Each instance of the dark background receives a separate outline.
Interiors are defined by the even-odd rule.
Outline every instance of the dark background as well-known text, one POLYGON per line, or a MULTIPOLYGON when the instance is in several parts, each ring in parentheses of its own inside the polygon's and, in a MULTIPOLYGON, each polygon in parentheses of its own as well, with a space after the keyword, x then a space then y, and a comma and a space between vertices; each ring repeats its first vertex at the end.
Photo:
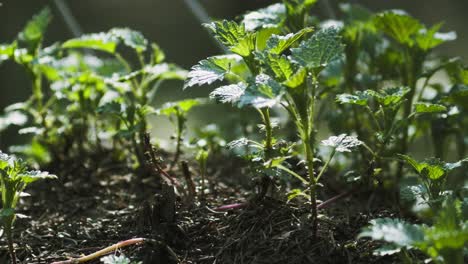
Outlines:
MULTIPOLYGON (((65 0, 79 23, 84 33, 105 31, 113 27, 128 27, 142 32, 149 40, 157 42, 165 51, 169 62, 174 62, 187 69, 205 57, 219 53, 218 48, 182 0, 65 0)), ((374 11, 385 9, 404 9, 424 23, 430 25, 444 20, 444 31, 455 30, 458 35, 458 40, 443 46, 438 51, 446 55, 468 57, 468 36, 467 23, 468 0, 421 0, 417 1, 401 0, 363 0, 347 1, 329 0, 330 4, 337 10, 336 6, 340 2, 348 2, 359 3, 374 11)), ((63 41, 73 36, 52 0, 0 0, 0 43, 6 43, 11 42, 29 19, 43 7, 47 5, 51 6, 54 18, 46 36, 46 45, 58 41, 63 41)), ((30 90, 29 81, 22 69, 10 62, 0 65, 0 110, 10 104, 24 100, 29 96, 30 90)), ((247 10, 255 9, 279 1, 253 0, 200 0, 210 16, 214 18, 234 18, 247 10)), ((194 94, 182 93, 181 82, 166 84, 158 98, 158 103, 176 98, 192 96, 194 94)), ((320 4, 313 11, 322 18, 328 18, 320 4)), ((3 141, 4 146, 14 141, 14 134, 9 133, 3 141)), ((201 96, 206 95, 206 89, 200 89, 194 93, 201 96)))

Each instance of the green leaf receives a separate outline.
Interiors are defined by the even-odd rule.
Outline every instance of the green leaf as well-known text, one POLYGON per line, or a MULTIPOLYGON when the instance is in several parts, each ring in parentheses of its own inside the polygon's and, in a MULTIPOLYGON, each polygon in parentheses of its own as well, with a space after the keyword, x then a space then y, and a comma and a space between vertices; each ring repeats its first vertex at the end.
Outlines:
POLYGON ((126 28, 115 28, 110 30, 109 34, 115 38, 119 39, 123 44, 129 47, 134 49, 138 52, 140 53, 145 51, 147 47, 148 43, 148 42, 140 32, 126 28))
POLYGON ((0 219, 7 217, 11 217, 11 216, 15 215, 15 210, 12 208, 3 208, 1 209, 0 210, 0 219))
POLYGON ((322 141, 322 145, 331 147, 335 149, 336 151, 341 152, 351 152, 352 149, 357 147, 363 144, 364 143, 356 138, 357 137, 351 136, 347 136, 346 134, 342 134, 338 136, 332 136, 327 139, 322 141))
POLYGON ((10 44, 1 44, 0 47, 0 64, 4 61, 9 59, 12 58, 17 47, 17 43, 15 42, 14 42, 10 44))
POLYGON ((140 32, 136 31, 126 28, 115 28, 107 32, 96 33, 88 34, 84 35, 79 38, 69 40, 62 44, 62 48, 85 48, 98 50, 114 54, 118 44, 122 43, 127 46, 134 49, 139 53, 145 51, 147 47, 147 41, 140 32))
POLYGON ((270 54, 266 54, 267 58, 266 57, 265 61, 278 80, 286 81, 287 80, 293 75, 293 71, 292 66, 290 62, 287 58, 286 56, 282 55, 282 56, 270 54))
POLYGON ((21 42, 25 42, 34 50, 42 39, 45 32, 52 18, 50 8, 46 7, 33 17, 26 25, 23 30, 19 33, 18 38, 21 42))
POLYGON ((236 84, 228 85, 220 87, 216 89, 212 92, 210 94, 210 98, 215 99, 223 103, 237 103, 240 99, 242 95, 244 95, 246 89, 246 85, 243 83, 238 83, 236 84))
POLYGON ((47 172, 45 172, 36 170, 34 171, 29 171, 25 173, 21 174, 18 175, 19 179, 20 177, 22 181, 27 184, 40 180, 45 179, 55 179, 58 177, 47 172))
POLYGON ((274 35, 273 34, 267 42, 267 46, 266 48, 269 53, 274 54, 278 54, 278 55, 282 53, 293 45, 304 35, 313 31, 313 28, 309 27, 303 29, 296 33, 291 33, 284 36, 274 35))
POLYGON ((379 14, 374 17, 373 21, 377 29, 382 31, 394 39, 398 42, 405 45, 412 46, 414 42, 412 37, 419 32, 419 30, 423 29, 424 27, 419 21, 410 16, 405 12, 401 10, 391 10, 389 11, 385 11, 379 14))
POLYGON ((363 106, 367 105, 369 98, 369 94, 366 92, 358 91, 354 93, 356 94, 340 94, 336 96, 336 101, 342 104, 351 104, 363 106))
POLYGON ((222 20, 224 21, 218 21, 203 25, 210 30, 216 38, 223 44, 230 48, 231 51, 241 56, 245 57, 250 55, 255 48, 255 34, 246 31, 244 24, 239 24, 234 21, 222 20))
POLYGON ((394 244, 387 244, 373 251, 374 255, 380 256, 384 256, 391 255, 401 252, 402 247, 399 246, 394 244))
POLYGON ((117 101, 111 101, 113 102, 109 102, 97 108, 97 113, 104 114, 121 115, 122 115, 123 111, 123 104, 117 101))
POLYGON ((404 98, 410 91, 410 88, 406 87, 388 87, 390 88, 385 88, 379 91, 367 90, 366 93, 367 93, 375 98, 379 103, 380 104, 384 106, 388 106, 395 105, 401 102, 404 98))
POLYGON ((247 57, 255 50, 256 36, 255 34, 251 34, 240 40, 239 41, 236 45, 229 47, 232 52, 237 54, 243 57, 247 57))
POLYGON ((263 28, 269 28, 278 27, 284 18, 286 10, 284 5, 280 3, 276 3, 265 8, 259 9, 255 11, 250 12, 244 15, 243 22, 247 31, 256 31, 263 28))
POLYGON ((370 226, 362 230, 358 237, 359 238, 368 237, 374 240, 380 240, 391 243, 396 246, 400 247, 411 248, 418 243, 422 242, 424 239, 424 233, 421 227, 417 225, 410 224, 398 219, 384 218, 378 218, 370 221, 370 226))
POLYGON ((247 87, 244 94, 241 97, 239 103, 239 107, 248 106, 252 106, 259 109, 268 107, 268 109, 279 103, 283 94, 284 94, 284 90, 281 85, 268 75, 264 74, 259 74, 261 75, 256 76, 255 82, 247 87))
POLYGON ((294 189, 290 191, 287 196, 288 201, 290 201, 298 197, 303 197, 307 199, 308 201, 310 198, 310 196, 303 191, 299 189, 294 189))
POLYGON ((191 110, 194 107, 199 105, 203 103, 205 101, 202 99, 185 99, 187 100, 183 100, 174 102, 170 102, 163 104, 163 106, 157 110, 157 113, 161 115, 169 116, 174 115, 184 114, 191 110))
POLYGON ((13 167, 17 159, 13 156, 7 154, 0 151, 0 170, 5 170, 5 168, 9 167, 13 167))
POLYGON ((442 25, 441 23, 435 25, 431 28, 429 30, 425 29, 420 30, 416 36, 415 41, 418 47, 423 51, 427 51, 436 47, 446 42, 456 40, 457 36, 455 32, 451 32, 443 33, 438 32, 442 25))
POLYGON ((400 154, 397 154, 397 156, 411 166, 419 175, 427 177, 432 180, 437 180, 444 176, 448 171, 446 170, 445 165, 442 161, 435 159, 429 159, 422 162, 419 162, 409 156, 400 154))
POLYGON ((216 81, 220 81, 224 79, 226 75, 234 64, 238 64, 242 59, 236 55, 222 55, 218 56, 210 57, 204 60, 200 61, 197 65, 193 66, 191 70, 187 76, 187 80, 184 86, 184 89, 197 85, 211 84, 216 81))
POLYGON ((165 54, 163 50, 155 43, 152 43, 151 45, 153 53, 152 56, 152 60, 154 64, 158 64, 163 62, 165 59, 165 54))
POLYGON ((447 112, 447 107, 444 106, 444 105, 428 103, 424 102, 417 102, 419 103, 415 103, 415 112, 418 113, 436 113, 447 112))
POLYGON ((310 38, 302 42, 301 43, 298 48, 291 49, 292 59, 302 66, 307 68, 316 70, 327 66, 332 61, 338 59, 342 56, 344 48, 343 44, 342 44, 338 29, 330 27, 331 28, 322 29, 317 32, 310 38))
POLYGON ((305 68, 301 67, 292 75, 286 80, 283 83, 286 87, 294 89, 302 85, 306 80, 307 75, 307 71, 305 68))
POLYGON ((222 20, 224 21, 217 21, 210 23, 204 25, 207 29, 211 31, 215 37, 217 39, 226 46, 231 47, 237 45, 242 39, 246 38, 249 34, 247 33, 243 24, 238 24, 234 21, 222 20))
POLYGON ((93 33, 84 35, 79 38, 69 40, 62 44, 62 48, 85 48, 98 50, 114 54, 118 43, 117 39, 111 35, 107 33, 93 33))

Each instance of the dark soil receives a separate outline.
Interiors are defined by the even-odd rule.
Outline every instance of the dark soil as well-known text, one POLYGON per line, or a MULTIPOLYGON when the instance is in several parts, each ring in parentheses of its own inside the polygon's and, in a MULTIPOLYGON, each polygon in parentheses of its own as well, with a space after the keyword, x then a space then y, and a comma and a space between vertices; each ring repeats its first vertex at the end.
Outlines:
MULTIPOLYGON (((366 195, 348 197, 321 211, 318 237, 313 239, 308 212, 302 203, 291 203, 267 197, 262 201, 250 203, 244 208, 219 213, 212 208, 232 203, 246 201, 249 193, 234 180, 242 177, 243 173, 231 158, 215 162, 210 171, 210 183, 205 202, 201 203, 195 198, 191 198, 183 191, 176 199, 176 213, 173 221, 156 216, 156 209, 161 201, 158 197, 160 190, 155 176, 140 177, 124 167, 106 165, 106 169, 66 166, 59 169, 67 175, 61 175, 58 171, 50 170, 60 176, 60 180, 35 184, 30 191, 33 196, 23 199, 20 213, 27 215, 28 219, 18 219, 14 233, 18 258, 24 263, 48 263, 86 255, 123 240, 140 237, 150 239, 147 243, 124 248, 115 252, 146 263, 200 263, 204 264, 259 263, 394 263, 399 261, 389 257, 384 258, 373 256, 371 251, 379 245, 366 240, 355 240, 359 231, 370 219, 381 216, 391 216, 392 212, 376 209, 366 209, 367 199, 366 195)), ((8 263, 7 245, 3 240, 0 250, 0 263, 8 263)), ((182 171, 177 169, 171 173, 185 185, 182 171)), ((196 166, 191 166, 192 173, 196 176, 196 166)), ((89 263, 101 263, 97 260, 89 263)))

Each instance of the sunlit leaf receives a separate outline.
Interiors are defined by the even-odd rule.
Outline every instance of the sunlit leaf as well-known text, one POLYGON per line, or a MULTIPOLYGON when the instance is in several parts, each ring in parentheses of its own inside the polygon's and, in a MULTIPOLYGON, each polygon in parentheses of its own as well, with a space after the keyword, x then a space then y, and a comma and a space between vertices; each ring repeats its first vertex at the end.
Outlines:
POLYGON ((36 170, 34 171, 29 171, 18 175, 18 177, 22 179, 22 181, 26 183, 27 184, 34 182, 38 180, 45 179, 55 179, 58 177, 47 172, 45 172, 36 170))
POLYGON ((291 49, 291 56, 294 61, 303 66, 310 69, 317 69, 325 67, 332 61, 342 57, 344 47, 341 41, 338 29, 330 27, 332 28, 322 29, 318 31, 310 38, 302 42, 301 43, 298 48, 291 49))
POLYGON ((262 28, 266 28, 277 27, 281 22, 284 19, 286 10, 283 4, 277 3, 264 8, 253 11, 246 14, 243 19, 243 23, 245 26, 246 30, 251 31, 255 31, 262 28))
POLYGON ((414 104, 416 113, 438 113, 447 112, 447 107, 444 106, 444 105, 428 103, 424 102, 419 102, 414 104))
POLYGON ((378 218, 370 221, 370 226, 362 230, 358 237, 361 238, 368 237, 374 240, 380 240, 391 243, 398 247, 412 248, 416 243, 423 241, 424 237, 424 233, 421 227, 417 225, 410 224, 398 219, 384 218, 378 218))
POLYGON ((186 113, 192 109, 194 107, 199 105, 205 101, 202 99, 185 99, 187 100, 183 100, 174 102, 169 102, 162 105, 157 111, 158 114, 168 116, 182 114, 186 113))
POLYGON ((347 136, 346 134, 342 134, 338 136, 332 136, 327 139, 322 141, 322 145, 331 147, 335 149, 336 151, 341 152, 350 152, 355 148, 363 144, 364 143, 356 138, 357 137, 351 136, 347 136))
POLYGON ((146 50, 148 43, 148 42, 140 32, 126 28, 115 28, 110 30, 109 34, 118 39, 125 45, 134 49, 138 52, 142 52, 146 50))
POLYGON ((435 25, 429 29, 423 29, 419 31, 415 39, 416 43, 421 50, 426 51, 434 48, 446 42, 456 40, 457 36, 455 32, 451 32, 443 33, 438 32, 442 25, 441 23, 435 25))
POLYGON ((23 30, 19 33, 18 38, 21 42, 25 42, 27 44, 33 49, 34 49, 42 39, 45 32, 52 18, 51 11, 48 7, 46 7, 33 17, 26 25, 23 30))
POLYGON ((269 53, 276 54, 280 54, 282 53, 293 45, 304 35, 313 31, 313 28, 308 27, 310 28, 305 28, 296 33, 291 33, 284 36, 274 35, 270 37, 270 38, 267 42, 267 47, 266 47, 269 53))
POLYGON ((245 92, 246 86, 244 83, 238 83, 236 84, 228 85, 217 88, 212 92, 210 93, 210 97, 219 101, 223 103, 235 103, 239 101, 241 97, 245 92))
POLYGON ((228 73, 233 65, 239 63, 241 59, 238 55, 222 55, 218 56, 210 57, 204 60, 200 61, 197 65, 193 66, 188 74, 186 84, 185 82, 184 88, 191 87, 195 85, 199 85, 210 84, 216 81, 224 79, 226 74, 228 73))
POLYGON ((85 48, 99 50, 111 53, 115 53, 116 48, 119 41, 113 36, 107 33, 93 33, 91 34, 87 34, 75 39, 71 39, 62 44, 62 48, 85 48))
POLYGON ((239 103, 239 107, 248 106, 252 106, 256 108, 270 108, 279 103, 284 92, 282 86, 272 78, 269 75, 261 74, 256 76, 255 83, 249 84, 245 90, 245 93, 241 97, 239 103))
POLYGON ((389 11, 385 11, 379 14, 374 17, 374 23, 377 28, 385 33, 394 39, 401 44, 405 44, 410 46, 413 45, 413 36, 417 34, 420 30, 424 28, 422 24, 417 20, 412 17, 405 12, 401 10, 391 10, 389 11))
POLYGON ((369 94, 365 92, 359 91, 358 91, 353 94, 340 94, 336 96, 336 101, 342 104, 353 104, 363 106, 367 105, 369 98, 369 94))

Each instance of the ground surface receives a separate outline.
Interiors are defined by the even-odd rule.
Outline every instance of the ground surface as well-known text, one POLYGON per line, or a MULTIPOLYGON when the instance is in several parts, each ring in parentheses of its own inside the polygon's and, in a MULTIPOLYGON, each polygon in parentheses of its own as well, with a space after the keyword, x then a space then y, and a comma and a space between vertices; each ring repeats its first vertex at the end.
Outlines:
MULTIPOLYGON (((21 212, 30 218, 17 220, 15 234, 18 258, 25 263, 45 263, 83 256, 123 240, 139 237, 153 239, 148 244, 126 247, 118 252, 145 263, 218 263, 222 264, 241 263, 395 263, 395 259, 372 256, 372 251, 377 245, 365 240, 355 240, 359 231, 370 219, 381 216, 392 216, 391 212, 377 209, 365 210, 366 194, 349 197, 321 211, 318 239, 312 239, 307 210, 301 205, 268 198, 260 202, 252 203, 245 208, 216 213, 213 208, 232 203, 245 201, 247 193, 235 179, 241 178, 243 172, 234 165, 226 166, 227 160, 210 169, 210 190, 203 205, 194 199, 190 201, 183 195, 177 199, 176 217, 172 223, 159 222, 155 224, 151 214, 157 189, 154 178, 150 176, 140 179, 122 166, 109 166, 105 169, 86 168, 69 166, 60 170, 68 175, 56 181, 35 184, 32 196, 24 200, 21 212), (137 180, 145 183, 136 185, 137 180)), ((0 263, 8 263, 6 246, 3 242, 0 253, 0 263)), ((182 171, 175 169, 173 173, 183 182, 182 171)), ((196 167, 191 165, 191 169, 196 180, 196 167)))

